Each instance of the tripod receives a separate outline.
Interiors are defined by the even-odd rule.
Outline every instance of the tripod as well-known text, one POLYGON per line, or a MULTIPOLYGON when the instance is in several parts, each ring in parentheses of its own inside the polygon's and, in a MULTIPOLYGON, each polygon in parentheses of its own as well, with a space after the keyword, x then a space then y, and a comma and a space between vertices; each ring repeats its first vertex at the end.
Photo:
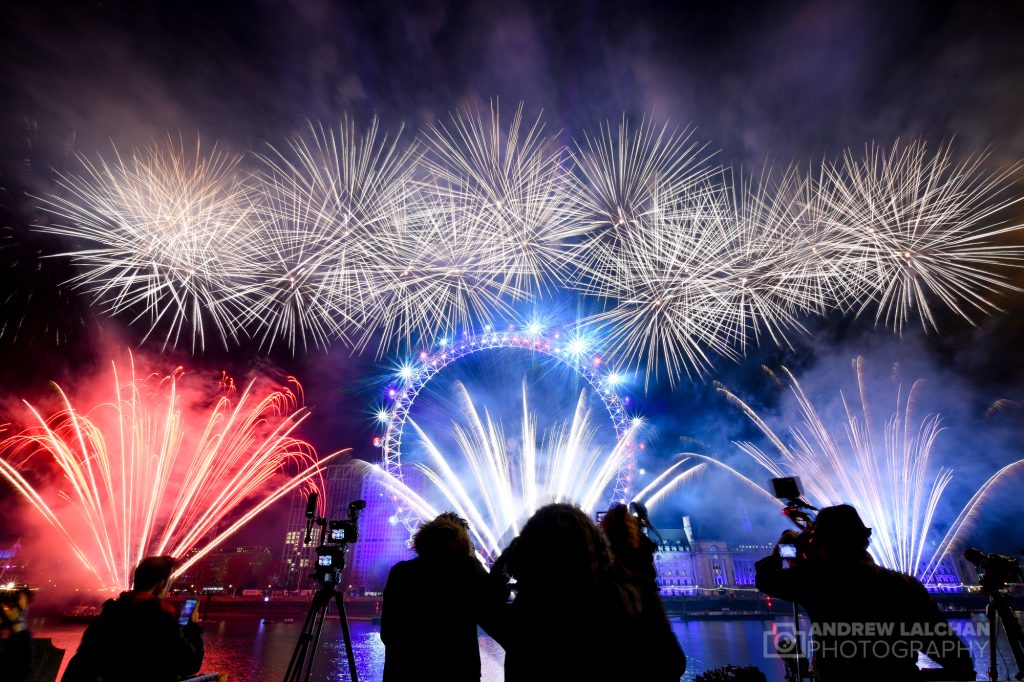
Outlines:
POLYGON ((299 637, 292 655, 284 678, 285 682, 309 681, 311 675, 316 652, 321 636, 324 620, 332 599, 336 604, 342 628, 349 669, 352 682, 358 682, 354 653, 342 593, 337 591, 335 583, 325 579, 314 594, 299 637))
POLYGON ((795 601, 792 605, 792 617, 794 625, 794 636, 791 655, 785 655, 783 659, 784 675, 787 682, 800 682, 805 679, 812 679, 809 661, 803 654, 803 646, 800 635, 799 614, 799 606, 795 601))
POLYGON ((347 520, 332 520, 316 516, 318 494, 312 491, 309 495, 305 514, 307 519, 305 545, 311 544, 314 524, 320 528, 319 543, 316 549, 315 573, 310 576, 318 581, 320 586, 315 592, 285 675, 284 682, 306 682, 310 680, 316 652, 322 632, 324 620, 332 599, 336 604, 341 624, 349 669, 352 682, 358 682, 355 658, 342 593, 336 589, 344 573, 347 545, 358 540, 358 516, 367 504, 361 499, 349 504, 349 516, 347 520))
POLYGON ((1006 596, 998 589, 988 589, 983 579, 982 584, 983 591, 989 596, 990 600, 986 610, 986 614, 990 627, 989 652, 989 680, 998 680, 997 644, 1000 622, 1009 642, 1010 648, 1018 669, 1015 680, 1024 680, 1024 631, 1006 596))

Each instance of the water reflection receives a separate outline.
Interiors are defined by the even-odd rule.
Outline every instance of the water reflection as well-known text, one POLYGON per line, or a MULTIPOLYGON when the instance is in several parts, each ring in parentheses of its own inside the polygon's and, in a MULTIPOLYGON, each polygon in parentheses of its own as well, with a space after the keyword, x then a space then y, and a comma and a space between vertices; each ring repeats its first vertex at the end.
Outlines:
MULTIPOLYGON (((204 670, 222 670, 228 672, 232 680, 282 680, 301 624, 268 623, 264 625, 246 620, 226 620, 207 626, 204 637, 208 648, 204 670)), ((691 621, 672 624, 690 659, 685 680, 691 680, 700 672, 727 664, 759 666, 767 675, 769 682, 780 682, 784 679, 781 663, 776 660, 766 660, 763 654, 764 633, 771 623, 744 621, 691 621)), ((338 620, 328 620, 325 625, 314 667, 313 679, 328 682, 342 682, 350 679, 338 620)), ((379 636, 379 628, 365 621, 354 621, 350 626, 360 680, 380 680, 383 672, 384 648, 379 636)), ((481 636, 482 682, 502 682, 503 650, 490 638, 481 636)), ((425 679, 429 679, 430 670, 425 670, 425 679)))
MULTIPOLYGON (((282 680, 301 628, 301 623, 262 622, 254 619, 226 619, 204 625, 206 652, 203 671, 225 671, 233 682, 282 680)), ((725 665, 757 665, 765 674, 769 682, 783 682, 784 676, 781 661, 764 657, 765 640, 772 635, 773 621, 720 621, 673 621, 673 629, 687 653, 689 664, 685 680, 693 680, 698 673, 725 665)), ((325 624, 314 667, 313 680, 336 682, 350 679, 338 619, 329 619, 325 624)), ((380 680, 383 672, 384 648, 379 635, 379 628, 366 621, 352 621, 351 630, 359 677, 364 682, 380 680)), ((32 624, 37 637, 53 637, 55 646, 67 649, 65 664, 73 653, 81 637, 83 625, 64 625, 40 619, 32 624)), ((492 639, 481 636, 482 682, 502 682, 503 651, 492 639)), ((986 640, 968 637, 977 668, 984 669, 986 640)), ((430 670, 424 669, 424 679, 431 679, 430 670)), ((424 662, 428 666, 439 662, 424 662)))

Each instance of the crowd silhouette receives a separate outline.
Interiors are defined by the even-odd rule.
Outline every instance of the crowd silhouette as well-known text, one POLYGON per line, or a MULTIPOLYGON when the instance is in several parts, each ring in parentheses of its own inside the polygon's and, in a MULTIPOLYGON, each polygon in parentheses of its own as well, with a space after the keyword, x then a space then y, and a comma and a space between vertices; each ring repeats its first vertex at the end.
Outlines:
MULTIPOLYGON (((466 520, 448 511, 420 525, 412 541, 416 557, 392 566, 383 597, 380 632, 385 648, 383 682, 406 682, 442 679, 451 682, 479 682, 481 674, 478 627, 504 648, 505 679, 509 682, 579 681, 584 682, 677 682, 686 671, 687 659, 670 625, 657 587, 655 561, 658 545, 646 536, 638 519, 620 504, 611 508, 598 523, 571 504, 549 504, 533 514, 488 571, 475 552, 466 520)), ((871 533, 852 506, 842 505, 821 509, 812 527, 799 534, 787 530, 771 554, 756 564, 757 589, 803 606, 811 620, 813 637, 809 667, 798 666, 793 680, 812 670, 817 681, 976 679, 971 656, 919 580, 875 565, 867 551, 871 533), (917 665, 922 652, 940 667, 920 672, 917 665), (799 559, 785 560, 779 546, 799 547, 799 559)), ((203 661, 203 642, 194 612, 181 616, 163 600, 174 564, 172 557, 148 557, 135 570, 133 590, 105 603, 102 615, 88 627, 63 680, 225 680, 223 673, 195 676, 203 661)), ((14 595, 3 603, 3 622, 11 631, 4 643, 3 679, 24 679, 28 636, 26 622, 27 596, 14 595)), ((702 677, 696 679, 765 679, 752 668, 754 677, 702 677)))
POLYGON ((685 656, 671 630, 654 581, 653 546, 646 543, 625 507, 613 509, 603 532, 582 510, 568 504, 551 504, 535 513, 487 573, 474 556, 465 521, 448 512, 424 524, 414 536, 415 559, 397 564, 390 573, 384 595, 380 633, 386 648, 384 682, 420 681, 427 673, 451 680, 480 680, 480 662, 476 628, 480 626, 505 649, 505 678, 508 682, 558 680, 618 681, 623 680, 678 680, 685 669, 685 656), (438 661, 439 670, 425 670, 425 661, 438 661))
MULTIPOLYGON (((670 626, 656 583, 654 556, 658 548, 624 505, 613 506, 598 524, 573 504, 552 504, 538 509, 487 572, 474 554, 466 521, 448 512, 422 525, 414 538, 415 559, 399 563, 392 569, 384 595, 381 634, 386 648, 384 682, 402 682, 428 679, 479 680, 481 668, 477 634, 478 625, 505 649, 505 679, 509 682, 578 680, 588 682, 677 682, 686 670, 686 656, 670 626)), ((785 566, 778 549, 757 564, 757 585, 763 592, 803 605, 813 624, 824 627, 809 667, 818 681, 871 680, 975 679, 972 659, 962 641, 952 632, 920 581, 875 565, 867 551, 870 533, 852 507, 842 505, 821 510, 816 531, 800 538, 804 555, 800 565, 785 566), (930 671, 917 670, 918 652, 931 656, 941 667, 930 671)), ((797 541, 795 533, 785 533, 779 544, 797 541)))

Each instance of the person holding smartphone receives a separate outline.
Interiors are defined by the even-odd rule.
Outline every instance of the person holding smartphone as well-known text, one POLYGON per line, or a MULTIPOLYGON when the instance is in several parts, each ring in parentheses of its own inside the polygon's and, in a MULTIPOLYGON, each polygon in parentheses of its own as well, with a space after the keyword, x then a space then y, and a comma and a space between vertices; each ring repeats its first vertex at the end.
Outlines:
POLYGON ((80 644, 63 677, 64 682, 116 682, 132 680, 145 680, 153 682, 176 682, 199 671, 204 657, 204 649, 201 628, 197 622, 196 600, 187 600, 181 611, 163 600, 176 560, 167 556, 145 558, 134 571, 133 589, 105 602, 100 616, 87 627, 80 644))

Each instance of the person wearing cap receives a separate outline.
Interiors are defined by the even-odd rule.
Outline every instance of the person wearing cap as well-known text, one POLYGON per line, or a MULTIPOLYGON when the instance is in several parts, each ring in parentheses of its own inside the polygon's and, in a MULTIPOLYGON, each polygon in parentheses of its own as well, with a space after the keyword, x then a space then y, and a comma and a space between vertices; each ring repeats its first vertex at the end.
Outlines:
POLYGON ((811 639, 806 641, 819 682, 842 682, 848 680, 976 680, 971 653, 950 627, 921 582, 914 577, 876 565, 868 552, 871 532, 851 505, 838 505, 820 510, 811 531, 799 536, 791 530, 783 534, 773 553, 755 564, 756 587, 767 595, 802 605, 811 621, 811 639), (796 544, 802 555, 790 566, 785 565, 779 550, 779 544, 796 544), (918 651, 940 665, 940 669, 917 670, 918 651))
POLYGON ((168 556, 154 556, 143 559, 135 570, 132 589, 104 603, 101 613, 86 629, 81 642, 62 679, 66 682, 95 681, 111 682, 146 680, 150 682, 175 682, 195 673, 200 669, 204 656, 204 649, 200 627, 195 620, 195 611, 186 625, 179 625, 177 609, 163 601, 176 560, 168 556))

